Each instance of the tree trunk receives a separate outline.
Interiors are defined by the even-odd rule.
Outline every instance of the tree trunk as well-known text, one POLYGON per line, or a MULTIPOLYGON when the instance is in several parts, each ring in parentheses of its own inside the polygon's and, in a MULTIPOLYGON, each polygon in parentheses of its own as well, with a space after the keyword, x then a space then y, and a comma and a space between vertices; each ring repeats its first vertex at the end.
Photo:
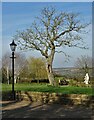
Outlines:
POLYGON ((52 65, 49 63, 47 63, 46 68, 49 81, 50 85, 54 86, 54 77, 52 69, 52 65))
POLYGON ((55 48, 54 45, 51 51, 51 53, 48 57, 47 59, 46 57, 46 68, 49 81, 50 85, 54 86, 55 85, 54 76, 52 68, 52 65, 54 57, 55 52, 55 48))

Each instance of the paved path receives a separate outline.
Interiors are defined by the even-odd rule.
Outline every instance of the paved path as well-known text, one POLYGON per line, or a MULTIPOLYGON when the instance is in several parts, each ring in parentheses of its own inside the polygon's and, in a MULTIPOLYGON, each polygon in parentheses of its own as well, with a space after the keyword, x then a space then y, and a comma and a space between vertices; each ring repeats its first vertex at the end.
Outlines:
POLYGON ((36 103, 32 103, 28 101, 22 101, 18 102, 12 101, 2 101, 4 102, 0 102, 2 105, 2 114, 3 118, 85 118, 85 119, 89 118, 91 120, 93 110, 92 112, 92 108, 90 108, 79 106, 66 106, 58 104, 44 104, 36 103))

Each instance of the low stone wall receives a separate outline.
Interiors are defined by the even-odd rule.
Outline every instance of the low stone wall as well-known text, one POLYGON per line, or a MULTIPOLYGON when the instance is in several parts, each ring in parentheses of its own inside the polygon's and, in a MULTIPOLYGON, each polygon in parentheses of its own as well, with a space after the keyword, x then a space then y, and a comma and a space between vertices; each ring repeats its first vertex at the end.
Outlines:
MULTIPOLYGON (((78 104, 84 105, 88 105, 88 106, 92 104, 93 102, 93 100, 94 96, 89 96, 85 94, 70 94, 54 93, 50 93, 34 92, 30 92, 20 91, 16 91, 15 94, 16 96, 16 100, 24 100, 34 102, 48 103, 52 103, 65 104, 63 105, 67 104, 74 105, 80 105, 78 104)), ((11 100, 12 98, 12 93, 10 92, 3 92, 2 95, 2 100, 11 100)))

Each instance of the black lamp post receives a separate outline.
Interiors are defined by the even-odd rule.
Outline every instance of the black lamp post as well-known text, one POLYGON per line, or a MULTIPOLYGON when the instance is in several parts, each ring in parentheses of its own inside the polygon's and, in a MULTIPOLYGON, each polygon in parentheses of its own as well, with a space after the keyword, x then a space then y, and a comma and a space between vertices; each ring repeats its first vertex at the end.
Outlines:
POLYGON ((10 45, 10 46, 12 53, 12 58, 11 56, 12 60, 12 88, 13 100, 15 100, 15 96, 14 85, 14 57, 15 59, 14 54, 15 50, 17 45, 15 44, 14 39, 10 45))

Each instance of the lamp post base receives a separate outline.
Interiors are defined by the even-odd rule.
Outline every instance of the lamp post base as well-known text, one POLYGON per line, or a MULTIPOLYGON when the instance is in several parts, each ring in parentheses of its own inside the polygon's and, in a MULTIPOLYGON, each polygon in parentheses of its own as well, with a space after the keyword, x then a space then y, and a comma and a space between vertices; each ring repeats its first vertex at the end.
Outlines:
POLYGON ((15 91, 12 91, 12 100, 15 100, 16 94, 15 96, 15 91))

